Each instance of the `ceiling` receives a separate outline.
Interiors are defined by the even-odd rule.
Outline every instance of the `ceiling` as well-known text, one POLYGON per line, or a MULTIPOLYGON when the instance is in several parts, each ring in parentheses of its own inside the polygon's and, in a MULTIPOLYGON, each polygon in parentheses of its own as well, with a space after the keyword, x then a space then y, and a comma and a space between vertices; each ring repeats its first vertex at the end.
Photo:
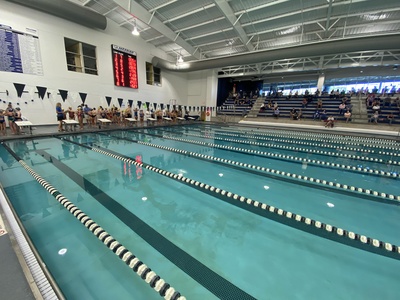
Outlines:
MULTIPOLYGON (((400 33, 400 4, 398 0, 245 0, 103 0, 68 0, 92 9, 131 31, 136 21, 142 39, 165 52, 171 61, 175 61, 181 55, 186 63, 212 59, 217 59, 263 51, 333 41, 400 33)), ((370 51, 361 55, 364 61, 371 59, 380 61, 380 65, 400 65, 400 51, 386 53, 370 51)), ((260 74, 271 72, 271 62, 262 61, 262 66, 256 64, 248 66, 260 74)), ((239 69, 238 74, 243 74, 243 65, 226 65, 219 70, 226 76, 232 76, 232 69, 239 69)), ((321 65, 318 57, 307 58, 303 57, 302 63, 321 65)), ((298 65, 296 58, 291 56, 292 62, 278 62, 278 66, 284 64, 294 66, 298 65)), ((351 53, 351 57, 359 57, 361 53, 351 53)), ((337 64, 338 56, 329 59, 337 64)), ((347 57, 353 64, 359 62, 347 57)), ((386 49, 392 49, 390 44, 386 49)), ((345 57, 343 53, 337 53, 345 57)))

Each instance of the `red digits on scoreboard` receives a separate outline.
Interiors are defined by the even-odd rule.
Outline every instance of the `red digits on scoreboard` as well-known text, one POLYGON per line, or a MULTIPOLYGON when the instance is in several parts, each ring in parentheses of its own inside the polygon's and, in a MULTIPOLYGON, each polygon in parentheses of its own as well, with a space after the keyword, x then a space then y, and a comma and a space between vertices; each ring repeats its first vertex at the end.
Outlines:
POLYGON ((125 79, 124 75, 125 77, 124 63, 124 59, 123 55, 120 55, 120 60, 119 58, 120 66, 120 78, 121 76, 120 80, 121 86, 125 86, 125 79))
POLYGON ((119 74, 120 74, 119 66, 118 62, 119 60, 118 56, 120 56, 116 53, 114 53, 114 71, 115 81, 115 85, 119 86, 121 85, 120 82, 120 78, 119 74))
POLYGON ((128 61, 129 77, 129 86, 132 88, 138 88, 137 71, 137 66, 136 59, 132 57, 128 57, 128 61))

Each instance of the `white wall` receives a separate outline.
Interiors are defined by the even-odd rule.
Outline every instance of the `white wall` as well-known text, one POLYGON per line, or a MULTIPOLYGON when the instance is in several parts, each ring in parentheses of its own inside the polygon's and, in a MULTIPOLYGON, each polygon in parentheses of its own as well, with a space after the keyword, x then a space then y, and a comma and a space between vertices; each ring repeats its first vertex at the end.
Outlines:
MULTIPOLYGON (((174 98, 179 105, 203 105, 199 103, 189 104, 187 73, 181 73, 161 70, 162 82, 162 87, 147 85, 146 78, 145 61, 150 62, 153 56, 165 57, 165 53, 157 49, 140 38, 132 36, 128 30, 120 27, 109 19, 106 31, 90 29, 71 22, 18 5, 0 0, 0 16, 1 24, 10 26, 14 29, 25 32, 27 27, 36 29, 38 33, 44 76, 4 72, 0 72, 0 92, 8 90, 11 95, 0 94, 2 101, 12 102, 15 108, 18 101, 24 115, 35 124, 56 124, 55 104, 60 101, 65 109, 69 106, 76 108, 81 102, 78 92, 88 93, 85 103, 92 107, 101 105, 107 107, 105 96, 112 96, 112 104, 119 106, 117 98, 123 98, 125 103, 129 100, 168 104, 174 98), (111 43, 137 52, 139 89, 133 89, 114 86, 112 67, 111 43), (64 43, 64 37, 72 39, 96 46, 97 54, 98 76, 67 71, 64 43), (45 97, 42 101, 36 93, 36 86, 47 87, 51 95, 49 99, 45 97), (25 91, 29 92, 22 95, 21 99, 18 99, 13 83, 26 84, 25 91), (68 98, 64 103, 58 94, 58 89, 69 90, 68 98)), ((8 104, 1 102, 0 107, 4 109, 8 104)))
POLYGON ((215 70, 204 70, 200 71, 190 72, 188 74, 188 92, 187 90, 188 98, 188 105, 212 106, 216 105, 218 82, 217 74, 215 70))

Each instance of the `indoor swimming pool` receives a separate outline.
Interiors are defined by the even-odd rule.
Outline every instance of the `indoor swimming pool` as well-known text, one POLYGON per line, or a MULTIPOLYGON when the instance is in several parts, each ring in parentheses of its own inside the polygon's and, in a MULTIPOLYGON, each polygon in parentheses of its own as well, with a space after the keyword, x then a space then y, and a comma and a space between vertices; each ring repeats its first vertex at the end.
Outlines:
POLYGON ((178 126, 139 128, 89 133, 79 133, 5 141, 0 146, 1 183, 28 235, 66 299, 159 299, 160 295, 170 299, 399 299, 400 237, 400 143, 389 139, 243 126, 209 125, 203 123, 178 126))

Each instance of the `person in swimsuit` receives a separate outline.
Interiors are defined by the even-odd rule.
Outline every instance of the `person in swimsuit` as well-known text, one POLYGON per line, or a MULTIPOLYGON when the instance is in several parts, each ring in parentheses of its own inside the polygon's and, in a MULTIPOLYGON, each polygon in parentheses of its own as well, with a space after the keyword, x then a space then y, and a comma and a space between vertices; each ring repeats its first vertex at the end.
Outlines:
POLYGON ((64 131, 62 122, 64 119, 64 112, 63 110, 60 102, 59 101, 56 105, 56 109, 57 121, 59 122, 58 129, 59 132, 64 131))
POLYGON ((22 121, 22 115, 21 110, 18 106, 16 109, 15 107, 14 122, 15 126, 16 134, 20 134, 20 130, 19 126, 17 126, 15 122, 22 121))
POLYGON ((2 109, 0 109, 0 132, 2 135, 6 135, 6 128, 5 115, 5 111, 2 109))
POLYGON ((83 124, 84 114, 83 110, 81 106, 78 106, 77 110, 76 112, 80 128, 81 129, 83 129, 83 124))
POLYGON ((16 134, 17 132, 15 122, 14 124, 15 118, 15 111, 13 107, 11 102, 10 101, 6 110, 6 114, 8 118, 9 126, 12 132, 12 134, 16 134))

